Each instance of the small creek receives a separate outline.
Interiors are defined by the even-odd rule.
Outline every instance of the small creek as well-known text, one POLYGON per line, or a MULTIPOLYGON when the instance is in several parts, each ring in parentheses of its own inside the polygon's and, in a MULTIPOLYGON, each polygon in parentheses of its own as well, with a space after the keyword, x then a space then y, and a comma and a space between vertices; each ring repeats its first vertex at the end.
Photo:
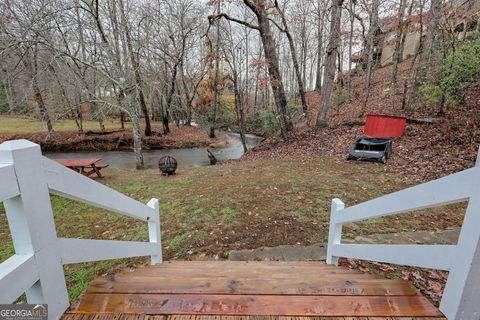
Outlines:
MULTIPOLYGON (((169 155, 175 158, 180 166, 206 166, 210 164, 209 159, 207 155, 206 148, 186 148, 182 149, 171 149, 145 150, 143 151, 146 168, 158 168, 158 161, 162 156, 169 155)), ((135 159, 133 151, 100 151, 98 152, 45 152, 44 155, 51 159, 62 158, 102 158, 101 163, 109 164, 113 168, 135 168, 135 159)), ((209 148, 218 160, 228 160, 240 158, 243 154, 243 147, 238 133, 224 132, 219 132, 218 135, 224 137, 229 143, 223 147, 217 148, 209 148)), ((246 139, 248 149, 252 148, 258 144, 263 138, 247 134, 246 139)))

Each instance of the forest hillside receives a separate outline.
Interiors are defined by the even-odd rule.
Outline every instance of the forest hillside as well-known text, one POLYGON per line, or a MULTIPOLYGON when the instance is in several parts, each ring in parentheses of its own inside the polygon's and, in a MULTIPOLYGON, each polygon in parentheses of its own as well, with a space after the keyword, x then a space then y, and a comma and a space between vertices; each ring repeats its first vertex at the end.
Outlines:
MULTIPOLYGON (((392 86, 388 81, 392 71, 392 65, 376 69, 373 74, 372 81, 371 94, 364 114, 380 114, 407 117, 407 126, 404 136, 394 140, 392 157, 386 165, 419 181, 428 181, 472 166, 475 161, 480 143, 480 87, 473 86, 466 90, 463 104, 449 104, 442 113, 435 105, 429 106, 422 105, 422 101, 414 102, 414 85, 410 70, 411 59, 399 64, 399 83, 407 82, 407 107, 401 108, 404 92, 403 86, 392 86)), ((297 135, 293 141, 286 143, 277 136, 270 137, 264 143, 245 155, 243 159, 275 158, 281 155, 331 155, 344 160, 350 151, 356 139, 362 136, 366 116, 360 116, 364 97, 364 74, 359 74, 353 77, 351 102, 347 97, 344 89, 338 89, 333 105, 328 114, 332 126, 328 129, 314 127, 321 95, 316 91, 307 92, 308 104, 311 112, 307 120, 297 122, 297 135)))

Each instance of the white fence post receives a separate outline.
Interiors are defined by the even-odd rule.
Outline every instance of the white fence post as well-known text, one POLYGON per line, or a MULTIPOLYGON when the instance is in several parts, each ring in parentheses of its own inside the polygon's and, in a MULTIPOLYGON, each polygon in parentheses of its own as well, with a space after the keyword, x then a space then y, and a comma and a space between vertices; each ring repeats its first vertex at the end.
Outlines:
POLYGON ((148 222, 149 234, 149 241, 157 244, 158 248, 158 254, 151 256, 151 264, 154 265, 163 262, 162 245, 161 241, 160 218, 160 211, 159 200, 155 198, 152 198, 147 205, 155 210, 155 216, 149 218, 148 222))
POLYGON ((61 258, 57 249, 57 238, 49 192, 42 165, 42 158, 40 146, 26 140, 16 140, 2 143, 0 147, 0 163, 9 163, 13 164, 21 195, 7 200, 4 204, 16 254, 33 254, 39 278, 40 280, 30 289, 26 291, 28 303, 44 303, 48 304, 50 319, 58 319, 69 306, 69 302, 61 258))
MULTIPOLYGON (((480 195, 480 189, 476 188, 473 195, 470 197, 467 209, 457 245, 457 253, 453 263, 443 295, 440 306, 440 310, 446 315, 448 319, 480 319, 480 307, 479 303, 480 291, 480 195)), ((475 166, 480 167, 480 148, 475 166)))
POLYGON ((327 252, 326 263, 329 264, 333 264, 338 265, 338 257, 333 255, 333 246, 336 244, 340 244, 342 233, 342 223, 336 223, 336 219, 338 212, 344 209, 344 203, 340 199, 336 198, 332 200, 331 209, 330 220, 327 252))

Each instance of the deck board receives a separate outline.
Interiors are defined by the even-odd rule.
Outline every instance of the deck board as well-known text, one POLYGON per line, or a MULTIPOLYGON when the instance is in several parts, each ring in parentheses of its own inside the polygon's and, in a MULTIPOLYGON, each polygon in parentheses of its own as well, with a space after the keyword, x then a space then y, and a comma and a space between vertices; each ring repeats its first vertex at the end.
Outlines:
POLYGON ((354 317, 382 317, 386 319, 398 317, 431 317, 443 319, 442 314, 406 280, 391 280, 317 262, 198 262, 176 261, 155 266, 143 267, 131 272, 125 271, 110 278, 101 277, 94 280, 80 298, 77 304, 68 311, 64 319, 73 320, 90 320, 89 316, 94 315, 92 320, 115 319, 194 320, 319 320, 323 317, 337 317, 341 319, 362 319, 354 317), (83 314, 86 317, 74 318, 83 314))
POLYGON ((63 316, 62 320, 117 320, 121 319, 126 320, 445 320, 445 317, 309 317, 287 316, 221 316, 199 315, 159 315, 137 314, 67 314, 63 316))

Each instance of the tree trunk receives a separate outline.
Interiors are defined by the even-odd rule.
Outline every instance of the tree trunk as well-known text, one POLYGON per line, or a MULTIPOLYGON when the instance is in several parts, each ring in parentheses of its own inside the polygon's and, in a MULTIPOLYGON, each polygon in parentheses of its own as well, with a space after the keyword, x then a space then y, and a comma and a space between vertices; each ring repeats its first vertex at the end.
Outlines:
MULTIPOLYGON (((281 76, 280 74, 275 42, 272 36, 268 18, 264 12, 257 16, 260 30, 260 35, 262 40, 265 56, 268 62, 268 70, 270 78, 270 82, 274 97, 277 111, 280 118, 280 124, 281 134, 284 140, 288 140, 290 134, 293 130, 293 124, 288 114, 287 101, 281 76)), ((261 9, 262 12, 265 9, 261 9)))
POLYGON ((375 32, 378 27, 378 12, 380 0, 373 0, 373 2, 370 20, 369 35, 368 55, 366 75, 365 82, 365 94, 361 112, 359 115, 360 118, 364 115, 370 94, 372 73, 375 61, 374 60, 375 40, 376 42, 375 36, 375 32))
MULTIPOLYGON (((418 70, 418 66, 420 63, 424 44, 423 43, 423 2, 421 2, 420 13, 419 12, 420 22, 420 28, 419 43, 414 55, 411 61, 408 74, 410 74, 415 66, 415 62, 419 57, 419 61, 417 63, 417 67, 415 68, 413 80, 413 86, 417 83, 418 70)), ((408 81, 409 77, 405 77, 403 83, 403 88, 401 108, 402 110, 406 110, 407 101, 408 81)), ((415 88, 413 88, 411 93, 415 93, 415 88)))
POLYGON ((266 59, 268 63, 268 71, 270 79, 270 83, 273 93, 276 107, 279 117, 279 122, 282 138, 287 141, 293 131, 293 124, 289 116, 287 106, 287 101, 285 93, 284 86, 280 72, 278 58, 276 50, 276 45, 270 27, 268 13, 268 5, 266 0, 243 0, 244 4, 257 16, 258 26, 256 26, 240 20, 231 18, 227 15, 217 13, 217 16, 210 16, 209 19, 223 17, 227 19, 254 29, 259 31, 266 59))
POLYGON ((326 54, 324 76, 324 81, 322 98, 320 104, 320 109, 317 118, 316 125, 319 127, 326 127, 328 124, 327 119, 328 111, 331 105, 331 100, 334 87, 336 64, 338 49, 340 42, 341 12, 341 8, 344 0, 333 0, 331 10, 330 34, 326 54))
MULTIPOLYGON (((260 69, 260 68, 257 67, 256 70, 255 86, 254 97, 254 105, 255 109, 258 105, 259 91, 260 69)), ((259 50, 258 55, 258 60, 260 60, 262 58, 263 52, 262 53, 260 42, 258 45, 259 50)))
POLYGON ((235 106, 236 110, 240 136, 244 152, 244 154, 248 150, 247 148, 245 134, 245 128, 244 111, 243 111, 240 91, 238 87, 238 76, 236 72, 237 71, 234 71, 233 78, 234 89, 235 101, 235 106))
POLYGON ((144 116, 145 126, 145 135, 148 136, 152 134, 151 126, 150 121, 148 110, 146 104, 142 86, 143 82, 140 71, 140 64, 138 60, 137 53, 134 52, 127 17, 125 13, 124 3, 123 0, 119 1, 122 18, 126 40, 127 47, 129 52, 131 63, 134 70, 135 80, 137 88, 137 93, 141 109, 144 116))
POLYGON ((132 122, 133 140, 133 145, 136 162, 136 169, 144 169, 144 159, 142 151, 142 141, 140 124, 137 110, 136 101, 136 94, 130 94, 129 99, 129 111, 132 122))
POLYGON ((47 129, 49 133, 53 131, 53 128, 50 116, 49 116, 42 94, 38 82, 38 50, 37 45, 34 45, 33 57, 32 76, 32 87, 35 97, 36 102, 41 116, 41 120, 45 122, 47 126, 47 129))
POLYGON ((443 11, 443 0, 431 0, 431 4, 428 16, 428 26, 427 31, 425 37, 424 52, 428 55, 432 54, 438 48, 439 44, 439 40, 441 33, 441 23, 443 11))
POLYGON ((406 4, 406 0, 400 0, 398 15, 398 21, 396 35, 395 40, 395 44, 393 56, 393 69, 391 77, 391 81, 394 85, 397 81, 398 65, 402 58, 402 53, 401 55, 402 49, 401 47, 402 43, 402 39, 404 23, 404 15, 406 4))
POLYGON ((125 113, 122 111, 120 111, 120 117, 121 129, 124 129, 125 127, 125 113))
MULTIPOLYGON (((305 117, 308 113, 308 108, 305 95, 304 81, 301 74, 298 62, 294 41, 290 32, 288 26, 285 16, 285 14, 278 6, 277 0, 276 3, 275 1, 276 7, 281 17, 284 29, 282 31, 286 34, 289 44, 292 60, 298 85, 298 89, 301 100, 302 106, 302 110, 305 117)), ((304 65, 307 63, 304 61, 304 65)))
POLYGON ((162 118, 163 132, 165 135, 170 133, 169 122, 170 114, 168 109, 165 109, 163 113, 162 118))
POLYGON ((322 60, 324 55, 323 48, 323 41, 324 25, 325 15, 321 7, 323 5, 323 1, 318 0, 318 13, 319 19, 317 23, 317 36, 318 40, 317 47, 317 56, 316 79, 315 90, 320 92, 322 85, 322 60))
POLYGON ((350 0, 350 31, 349 35, 348 52, 349 57, 348 64, 348 93, 349 101, 352 101, 352 57, 353 51, 352 53, 353 42, 354 24, 355 16, 354 18, 355 9, 356 7, 354 2, 350 0))
POLYGON ((169 125, 169 110, 171 110, 171 105, 175 91, 176 85, 176 80, 178 69, 178 64, 181 61, 177 61, 173 67, 172 72, 172 77, 169 91, 167 97, 166 105, 166 109, 163 115, 162 121, 164 125, 164 134, 168 134, 170 132, 169 125))
MULTIPOLYGON (((121 106, 124 110, 128 110, 129 115, 132 123, 132 130, 134 146, 134 150, 136 161, 136 165, 137 169, 144 168, 144 163, 142 149, 142 139, 139 119, 136 107, 136 97, 130 92, 127 93, 125 86, 121 85, 120 91, 123 95, 121 101, 128 104, 126 108, 121 106), (125 98, 130 98, 130 101, 125 102, 125 98)), ((121 77, 125 77, 125 74, 121 64, 120 54, 119 50, 113 50, 103 30, 102 21, 100 18, 98 10, 98 2, 95 3, 94 11, 91 11, 98 32, 99 32, 103 46, 110 57, 112 64, 116 67, 114 71, 116 74, 113 76, 121 77)), ((120 0, 119 4, 123 11, 123 0, 120 0)), ((124 11, 122 15, 126 24, 126 19, 124 11)), ((118 45, 118 38, 116 38, 115 44, 118 45)), ((125 54, 128 51, 124 49, 125 54)), ((127 31, 128 27, 126 27, 127 31)))
MULTIPOLYGON (((209 121, 209 138, 215 138, 215 130, 217 113, 219 98, 219 70, 220 56, 219 52, 220 48, 220 23, 221 22, 217 21, 216 28, 215 52, 215 66, 214 83, 213 112, 209 121)), ((220 14, 220 9, 221 1, 217 1, 217 14, 220 14)))

